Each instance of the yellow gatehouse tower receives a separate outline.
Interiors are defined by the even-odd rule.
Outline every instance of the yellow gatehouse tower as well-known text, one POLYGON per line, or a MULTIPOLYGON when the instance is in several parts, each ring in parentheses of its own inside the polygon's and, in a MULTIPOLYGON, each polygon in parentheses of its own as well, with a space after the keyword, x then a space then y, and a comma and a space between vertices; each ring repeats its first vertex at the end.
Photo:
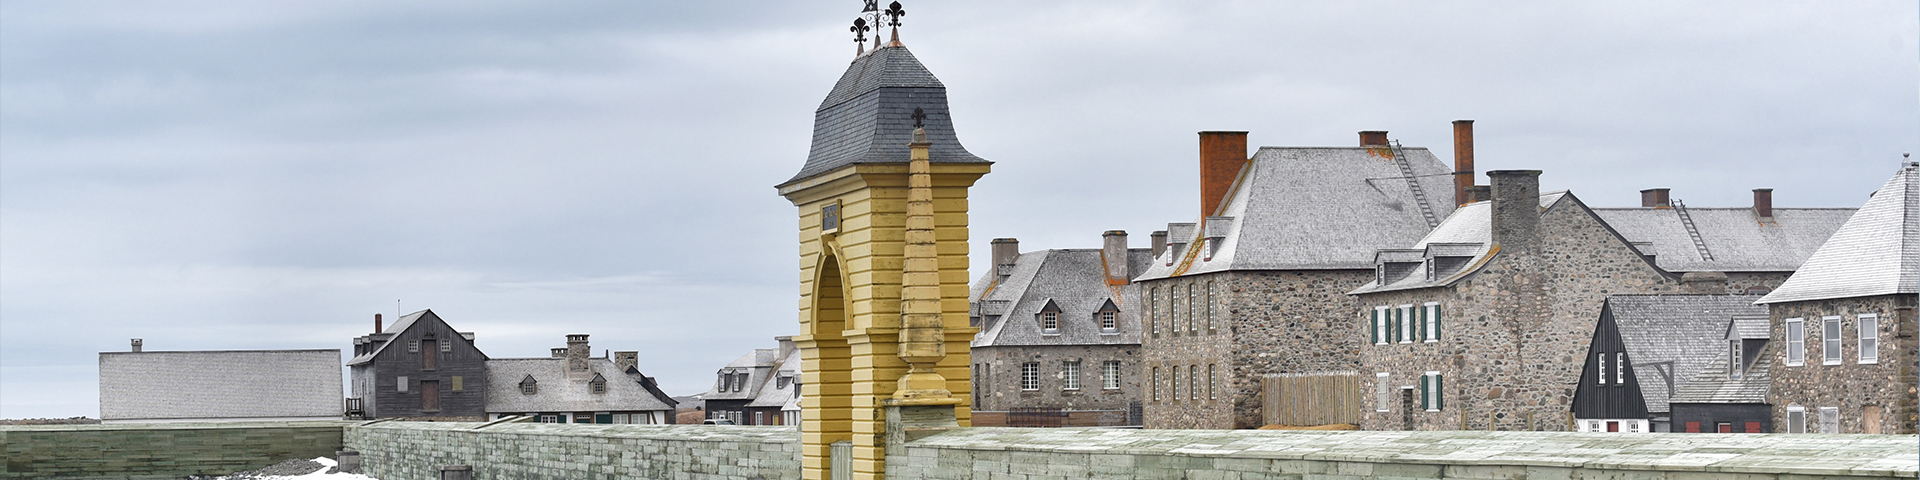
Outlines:
MULTIPOLYGON (((804 479, 884 478, 887 443, 911 438, 915 426, 967 425, 971 419, 968 347, 975 330, 968 325, 968 188, 989 170, 990 162, 968 152, 957 139, 949 114, 944 87, 898 40, 897 32, 890 43, 867 50, 862 36, 860 52, 816 111, 811 150, 799 173, 776 188, 798 208, 800 271, 799 334, 793 339, 802 351, 802 430, 804 479)), ((854 33, 863 34, 866 19, 855 23, 854 33)), ((900 13, 897 1, 890 12, 900 13)))

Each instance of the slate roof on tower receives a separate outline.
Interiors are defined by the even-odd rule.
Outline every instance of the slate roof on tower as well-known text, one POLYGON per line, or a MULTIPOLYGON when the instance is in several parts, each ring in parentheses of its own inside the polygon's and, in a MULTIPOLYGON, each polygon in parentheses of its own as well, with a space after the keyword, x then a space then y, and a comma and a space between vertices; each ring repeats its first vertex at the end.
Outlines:
POLYGON ((1920 293, 1920 163, 1907 163, 1891 178, 1783 284, 1758 302, 1763 304, 1883 295, 1920 293))
POLYGON ((918 107, 925 113, 924 128, 929 143, 930 161, 934 163, 991 163, 968 152, 958 141, 950 117, 944 85, 903 46, 895 44, 876 49, 855 59, 816 111, 811 149, 804 167, 784 185, 850 165, 866 163, 906 163, 914 126, 913 111, 918 107))

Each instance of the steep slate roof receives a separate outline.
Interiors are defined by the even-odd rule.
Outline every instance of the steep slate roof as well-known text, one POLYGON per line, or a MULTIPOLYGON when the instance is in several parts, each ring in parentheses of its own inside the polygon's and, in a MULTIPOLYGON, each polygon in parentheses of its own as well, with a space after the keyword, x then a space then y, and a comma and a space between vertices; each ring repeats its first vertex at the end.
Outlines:
MULTIPOLYGON (((983 297, 976 293, 972 299, 975 303, 1002 302, 980 307, 986 312, 1004 312, 994 325, 984 326, 973 342, 973 347, 1063 345, 1136 345, 1140 343, 1138 307, 1126 303, 1121 286, 1108 286, 1100 249, 1054 249, 1023 253, 1019 256, 1009 277, 983 297), (1050 301, 1061 309, 1059 334, 1055 335, 1042 334, 1037 315, 1050 301), (1120 308, 1116 318, 1117 333, 1101 334, 1095 313, 1109 302, 1120 308)), ((1129 270, 1136 272, 1144 270, 1151 259, 1150 249, 1129 249, 1129 270)), ((974 291, 983 291, 992 280, 993 271, 974 284, 974 291)))
POLYGON ((750 403, 746 407, 783 407, 797 400, 797 386, 800 379, 801 353, 799 349, 794 349, 788 356, 779 363, 780 367, 766 378, 759 388, 759 392, 750 403), (780 380, 784 376, 787 380, 783 387, 780 380))
POLYGON ((341 351, 337 349, 311 350, 165 351, 129 352, 101 352, 99 360, 100 418, 105 421, 136 420, 307 418, 338 418, 342 413, 343 384, 340 369, 341 351))
POLYGON ((1758 302, 1763 304, 1882 295, 1920 293, 1920 163, 1907 163, 1891 178, 1783 284, 1758 302))
POLYGON ((1671 208, 1594 208, 1594 212, 1631 242, 1652 242, 1651 250, 1657 265, 1666 270, 1680 272, 1705 271, 1733 272, 1794 271, 1855 211, 1850 208, 1774 208, 1774 223, 1760 223, 1752 208, 1698 208, 1688 207, 1687 211, 1713 259, 1705 259, 1689 235, 1676 210, 1671 208))
POLYGON ((864 163, 907 163, 914 121, 911 117, 915 108, 921 108, 925 114, 924 128, 929 144, 929 161, 936 163, 991 163, 968 152, 958 141, 950 118, 944 85, 903 46, 894 45, 882 47, 856 58, 816 110, 812 145, 805 166, 787 184, 849 165, 864 163))
POLYGON ((718 392, 721 386, 716 372, 716 384, 701 396, 704 401, 718 400, 749 400, 757 398, 760 394, 760 390, 774 374, 774 370, 781 366, 782 359, 778 357, 779 349, 755 349, 724 366, 721 370, 738 370, 749 375, 741 389, 718 392))
POLYGON ((652 381, 640 373, 627 373, 606 357, 588 358, 589 369, 606 380, 606 392, 601 394, 591 393, 588 384, 593 375, 570 378, 566 375, 566 358, 543 357, 491 359, 486 362, 488 381, 485 411, 491 413, 638 411, 673 410, 671 399, 659 390, 643 383, 652 381), (533 376, 538 386, 534 395, 523 394, 519 384, 528 376, 533 376))
POLYGON ((1729 357, 1724 353, 1713 356, 1714 360, 1708 364, 1692 380, 1681 385, 1671 399, 1669 403, 1713 403, 1717 404, 1732 403, 1767 403, 1766 395, 1770 386, 1771 344, 1761 348, 1757 358, 1739 380, 1730 379, 1728 375, 1729 357))
POLYGON ((1718 357, 1726 357, 1725 338, 1730 320, 1737 316, 1766 316, 1767 308, 1753 305, 1759 295, 1615 295, 1608 298, 1604 307, 1611 313, 1635 376, 1639 379, 1648 412, 1670 412, 1668 381, 1677 389, 1694 378, 1718 357))
MULTIPOLYGON (((385 335, 389 339, 399 336, 416 325, 425 322, 438 322, 445 324, 444 320, 439 317, 429 309, 425 309, 405 315, 396 321, 394 325, 377 335, 385 335)), ((371 361, 386 349, 392 346, 396 342, 386 341, 377 348, 366 354, 357 356, 349 360, 346 365, 351 366, 363 364, 371 361)), ((471 343, 472 339, 470 335, 463 333, 454 337, 460 337, 460 341, 471 343)), ((484 352, 480 352, 483 360, 487 358, 484 352)))
MULTIPOLYGON (((1376 280, 1348 293, 1350 295, 1451 285, 1470 276, 1490 259, 1492 239, 1491 202, 1483 201, 1463 205, 1456 209, 1428 234, 1407 248, 1422 250, 1436 244, 1453 244, 1468 248, 1472 255, 1465 267, 1453 272, 1442 272, 1432 281, 1427 280, 1423 270, 1398 279, 1392 279, 1383 287, 1376 280)), ((1542 213, 1554 207, 1566 198, 1573 198, 1571 192, 1561 191, 1541 194, 1539 198, 1542 213)), ((1369 266, 1374 265, 1370 256, 1369 266)))
MULTIPOLYGON (((1220 247, 1210 261, 1184 255, 1172 266, 1168 266, 1169 256, 1183 253, 1170 248, 1139 279, 1144 280, 1228 270, 1372 269, 1376 250, 1411 244, 1430 231, 1420 207, 1388 149, 1377 147, 1261 147, 1241 174, 1220 216, 1234 217, 1220 247)), ((1408 147, 1403 150, 1436 218, 1445 218, 1454 210, 1451 170, 1427 149, 1408 147)), ((1189 241, 1187 251, 1200 243, 1189 241)), ((1172 244, 1183 240, 1169 237, 1172 244)), ((1195 237, 1204 236, 1197 227, 1195 237)))

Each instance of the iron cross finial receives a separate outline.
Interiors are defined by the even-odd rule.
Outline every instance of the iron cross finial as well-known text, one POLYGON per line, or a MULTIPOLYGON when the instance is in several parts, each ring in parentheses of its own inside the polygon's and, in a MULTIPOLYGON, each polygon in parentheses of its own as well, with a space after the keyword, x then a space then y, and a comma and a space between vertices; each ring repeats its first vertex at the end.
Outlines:
POLYGON ((915 108, 911 118, 913 118, 915 123, 914 124, 915 128, 922 128, 924 120, 927 116, 924 112, 922 108, 915 108))

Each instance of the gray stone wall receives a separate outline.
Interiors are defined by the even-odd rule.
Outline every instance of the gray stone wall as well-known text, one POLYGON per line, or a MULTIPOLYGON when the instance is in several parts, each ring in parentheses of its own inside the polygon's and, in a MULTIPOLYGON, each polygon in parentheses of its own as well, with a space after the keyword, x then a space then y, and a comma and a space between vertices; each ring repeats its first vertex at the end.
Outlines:
POLYGON ((1886 295, 1880 296, 1770 304, 1771 333, 1769 345, 1771 385, 1768 398, 1773 407, 1773 425, 1776 432, 1788 432, 1788 405, 1804 406, 1808 432, 1819 432, 1819 408, 1838 407, 1839 433, 1915 433, 1916 422, 1920 422, 1920 410, 1916 410, 1916 351, 1920 351, 1920 342, 1916 341, 1915 297, 1911 295, 1886 295), (1877 364, 1859 364, 1859 316, 1872 313, 1878 317, 1877 364), (1805 360, 1801 366, 1787 366, 1786 319, 1805 319, 1805 360), (1828 316, 1841 317, 1840 364, 1824 365, 1825 345, 1822 318, 1828 316), (1876 425, 1866 424, 1875 409, 1880 418, 1876 425))
POLYGON ((1759 287, 1769 290, 1777 289, 1793 272, 1788 271, 1784 272, 1727 272, 1727 294, 1747 294, 1748 288, 1759 287))
POLYGON ((620 425, 446 422, 384 422, 345 427, 345 444, 361 453, 364 473, 383 480, 438 480, 441 465, 470 465, 475 479, 549 480, 597 478, 794 479, 801 477, 799 434, 792 426, 620 425))
POLYGON ((1014 346, 978 347, 970 349, 975 373, 975 391, 979 399, 973 406, 973 410, 1002 411, 1018 408, 1057 408, 1069 410, 1126 410, 1131 402, 1141 401, 1141 388, 1139 347, 1135 345, 1048 345, 1044 346, 1014 346), (1039 367, 1039 389, 1028 391, 1021 388, 1021 364, 1034 361, 1039 367), (1120 389, 1103 389, 1103 364, 1108 361, 1120 361, 1120 389), (1068 362, 1078 362, 1080 370, 1078 390, 1065 390, 1064 364, 1068 362))
POLYGON ((1143 376, 1151 382, 1158 367, 1160 400, 1153 400, 1154 385, 1144 387, 1146 428, 1253 428, 1261 425, 1260 377, 1268 374, 1352 371, 1359 365, 1357 345, 1364 338, 1343 320, 1355 309, 1353 300, 1344 294, 1373 278, 1370 270, 1302 270, 1298 271, 1233 271, 1150 281, 1142 285, 1143 292, 1160 292, 1154 300, 1141 305, 1158 310, 1147 314, 1150 323, 1143 327, 1143 376), (1213 283, 1213 314, 1210 329, 1206 311, 1206 284, 1213 283), (1197 294, 1191 303, 1187 297, 1172 298, 1171 291, 1186 292, 1190 286, 1197 294), (1173 369, 1179 367, 1179 395, 1176 400, 1173 369), (1209 391, 1209 376, 1216 382, 1209 391), (1198 399, 1189 390, 1199 390, 1198 399), (1210 365, 1217 373, 1208 375, 1210 365))
POLYGON ((341 448, 343 422, 259 422, 255 423, 149 423, 93 425, 0 426, 0 451, 4 451, 4 466, 0 466, 0 479, 176 479, 195 474, 221 475, 264 467, 289 459, 308 459, 333 455, 341 448))
POLYGON ((1393 344, 1361 348, 1365 429, 1374 430, 1569 430, 1569 405, 1604 298, 1616 294, 1678 293, 1679 279, 1656 270, 1570 196, 1541 216, 1534 249, 1502 250, 1474 275, 1449 287, 1359 295, 1356 308, 1345 316, 1363 344, 1373 306, 1439 302, 1442 313, 1442 339, 1435 343, 1393 344), (1412 401, 1419 403, 1417 384, 1428 370, 1441 372, 1444 404, 1440 412, 1406 411, 1402 387, 1415 386, 1412 401), (1389 373, 1390 397, 1385 413, 1379 411, 1373 376, 1380 372, 1389 373))
POLYGON ((1317 479, 1321 480, 1398 479, 1627 479, 1650 480, 1748 480, 1914 478, 1916 474, 1912 436, 1797 436, 1791 442, 1770 434, 1721 435, 1703 443, 1698 435, 1642 435, 1518 432, 1330 432, 972 428, 954 430, 909 442, 886 460, 888 478, 942 480, 1004 479, 1029 480, 1084 478, 1121 479, 1317 479))

